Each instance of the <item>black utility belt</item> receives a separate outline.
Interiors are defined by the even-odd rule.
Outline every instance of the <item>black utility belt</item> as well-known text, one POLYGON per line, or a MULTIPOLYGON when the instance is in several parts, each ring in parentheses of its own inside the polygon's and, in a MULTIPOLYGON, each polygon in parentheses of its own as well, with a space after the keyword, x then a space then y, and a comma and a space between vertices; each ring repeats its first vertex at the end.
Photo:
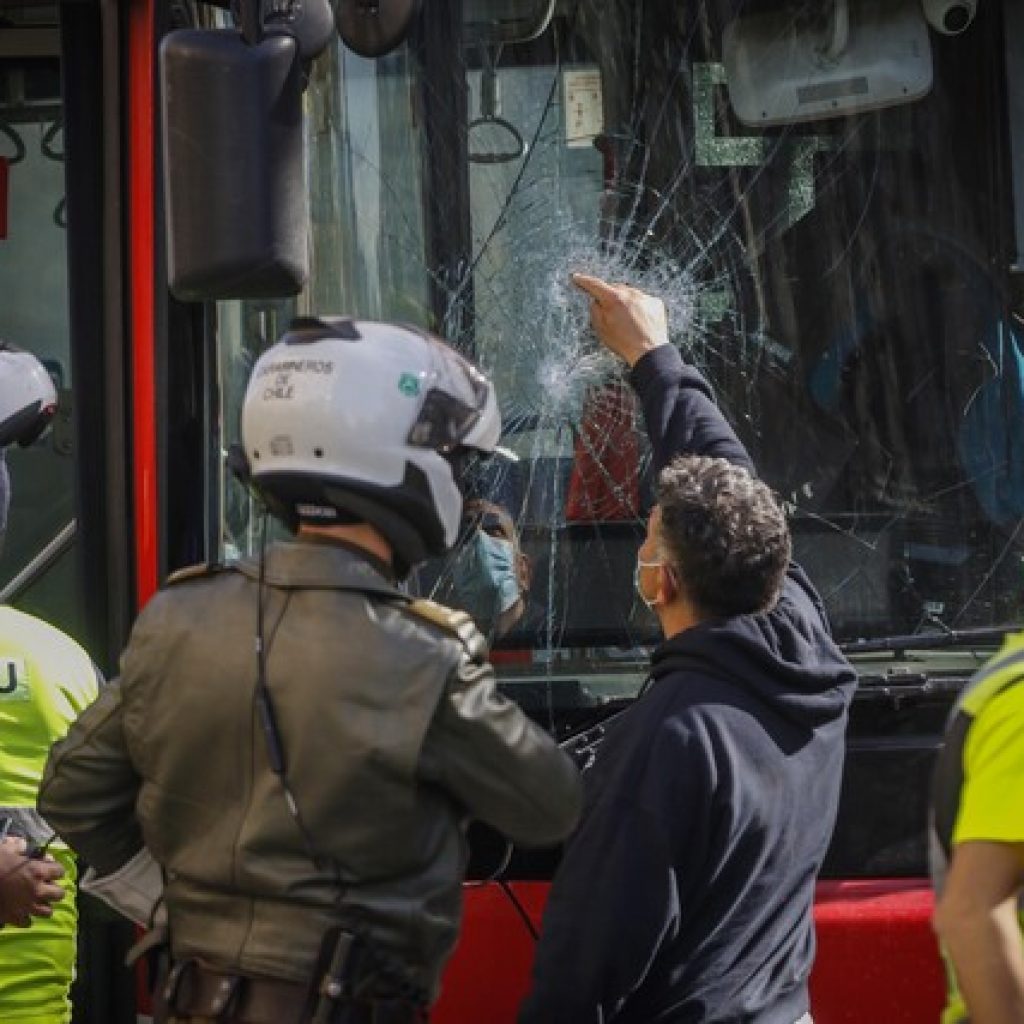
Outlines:
POLYGON ((230 1024, 420 1024, 428 1019, 423 1007, 400 999, 361 998, 342 993, 311 992, 309 985, 278 979, 245 976, 223 971, 198 960, 191 959, 175 962, 158 992, 156 1024, 161 1024, 171 1018, 205 1018, 230 1024))

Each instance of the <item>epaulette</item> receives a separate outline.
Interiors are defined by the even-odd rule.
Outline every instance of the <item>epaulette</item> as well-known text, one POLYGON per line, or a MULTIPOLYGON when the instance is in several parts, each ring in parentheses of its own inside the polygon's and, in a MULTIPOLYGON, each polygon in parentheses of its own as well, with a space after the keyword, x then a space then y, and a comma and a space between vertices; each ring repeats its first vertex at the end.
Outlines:
POLYGON ((181 568, 170 574, 164 582, 164 587, 217 574, 226 568, 221 564, 214 562, 201 563, 181 568))
POLYGON ((418 599, 406 604, 407 610, 454 636, 468 647, 483 639, 474 621, 465 611, 454 609, 427 599, 418 599))

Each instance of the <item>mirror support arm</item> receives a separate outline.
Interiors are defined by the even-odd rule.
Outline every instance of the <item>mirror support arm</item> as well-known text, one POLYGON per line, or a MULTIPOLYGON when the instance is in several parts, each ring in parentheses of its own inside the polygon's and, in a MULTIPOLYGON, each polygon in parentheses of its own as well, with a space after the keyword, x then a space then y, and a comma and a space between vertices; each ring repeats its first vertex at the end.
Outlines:
POLYGON ((263 39, 262 0, 240 0, 240 30, 245 41, 249 45, 258 45, 263 39))

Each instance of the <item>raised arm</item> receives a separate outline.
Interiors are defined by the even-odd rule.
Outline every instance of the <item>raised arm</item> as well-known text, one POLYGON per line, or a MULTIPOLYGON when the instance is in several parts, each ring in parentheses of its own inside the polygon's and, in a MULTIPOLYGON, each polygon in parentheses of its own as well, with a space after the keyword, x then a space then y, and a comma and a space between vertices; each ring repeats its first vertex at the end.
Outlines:
POLYGON ((669 343, 665 306, 662 300, 627 285, 611 284, 591 276, 576 273, 572 279, 591 298, 591 323, 600 341, 611 351, 625 360, 631 368, 630 380, 641 402, 653 453, 655 472, 679 455, 688 454, 725 458, 754 472, 753 461, 714 401, 711 387, 695 367, 685 363, 676 348, 669 343))

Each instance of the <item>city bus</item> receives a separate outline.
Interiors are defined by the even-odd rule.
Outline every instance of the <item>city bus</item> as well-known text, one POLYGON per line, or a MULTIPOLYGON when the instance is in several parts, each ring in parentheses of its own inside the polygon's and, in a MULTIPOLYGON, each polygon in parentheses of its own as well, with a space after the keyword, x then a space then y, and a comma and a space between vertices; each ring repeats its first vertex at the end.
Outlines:
MULTIPOLYGON (((253 553, 261 514, 227 466, 249 367, 295 316, 331 314, 413 323, 437 332, 478 361, 497 383, 509 458, 479 474, 477 493, 509 514, 526 564, 524 613, 491 644, 501 689, 562 741, 578 747, 638 694, 658 626, 631 586, 652 487, 644 431, 620 367, 600 350, 569 274, 580 270, 643 288, 665 299, 672 342, 708 376, 726 413, 789 512, 797 558, 817 585, 860 680, 851 715, 843 796, 816 903, 818 954, 810 985, 816 1021, 934 1022, 943 999, 943 973, 933 933, 925 838, 930 770, 954 696, 1024 612, 1024 7, 1013 0, 442 0, 379 6, 404 12, 393 38, 374 55, 343 31, 303 64, 302 139, 307 269, 295 293, 267 298, 182 296, 173 286, 169 257, 160 42, 178 30, 239 32, 237 7, 182 0, 0 1, 0 338, 35 352, 53 373, 61 401, 52 431, 31 447, 9 453, 13 500, 0 568, 3 599, 68 630, 111 678, 134 615, 173 570, 253 553)), ((507 1024, 527 987, 535 937, 559 851, 489 851, 484 837, 474 847, 462 935, 432 1019, 441 1024, 507 1024)), ((134 930, 83 897, 75 1024, 125 1024, 149 1013, 145 979, 122 963, 134 930)), ((413 591, 458 605, 458 552, 413 575, 413 591)))

